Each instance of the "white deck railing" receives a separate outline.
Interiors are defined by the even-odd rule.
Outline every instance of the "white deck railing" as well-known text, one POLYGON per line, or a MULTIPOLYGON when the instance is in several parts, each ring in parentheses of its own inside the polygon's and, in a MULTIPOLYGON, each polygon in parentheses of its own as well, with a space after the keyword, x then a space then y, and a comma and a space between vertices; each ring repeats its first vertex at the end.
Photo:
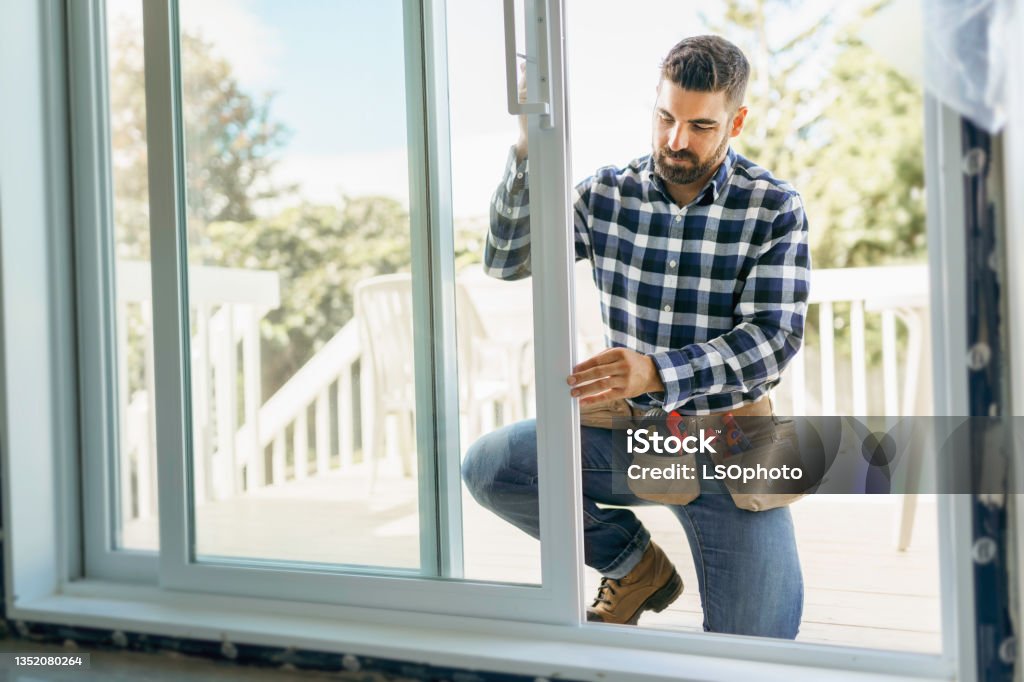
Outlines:
POLYGON ((807 342, 788 368, 779 392, 789 397, 776 407, 793 415, 841 414, 894 416, 931 413, 930 381, 923 381, 922 367, 927 367, 930 350, 928 323, 928 281, 926 265, 813 270, 809 306, 818 310, 817 338, 807 342), (879 315, 881 325, 881 349, 868 348, 865 332, 869 315, 879 315), (835 350, 836 328, 850 327, 850 354, 839 364, 835 350), (868 367, 870 352, 881 350, 882 362, 880 371, 868 367), (849 304, 849 311, 845 317, 837 317, 836 304, 849 304), (904 326, 905 343, 899 344, 899 326, 904 326), (906 368, 899 372, 901 354, 906 368), (810 367, 813 357, 818 367, 810 367))
MULTIPOLYGON (((260 404, 259 319, 280 303, 276 272, 193 268, 190 290, 193 317, 192 362, 194 450, 197 502, 226 498, 248 490, 325 473, 336 466, 346 470, 355 465, 356 405, 373 405, 366 381, 357 399, 353 382, 362 354, 356 320, 350 321, 266 402, 260 404), (292 466, 286 460, 290 445, 292 466)), ((930 388, 922 370, 928 363, 927 272, 924 265, 814 271, 809 305, 818 309, 817 334, 809 336, 776 392, 776 410, 791 414, 929 414, 930 388), (867 323, 874 314, 880 316, 880 348, 868 348, 867 323), (850 326, 850 353, 836 353, 836 329, 850 326), (868 363, 872 352, 882 355, 879 368, 868 363)), ((120 352, 122 384, 122 466, 136 473, 134 487, 129 476, 121 476, 124 518, 144 517, 155 512, 155 479, 151 339, 145 339, 146 389, 127 396, 126 353, 120 352)), ((140 305, 144 315, 149 307, 149 272, 146 264, 120 264, 119 306, 140 305)), ((598 316, 594 297, 585 292, 576 299, 586 307, 577 314, 598 316)), ((493 305, 480 314, 502 315, 502 305, 493 305)), ((595 328, 592 317, 579 325, 582 330, 595 328)), ((529 407, 524 404, 516 412, 528 415, 529 407)), ((123 332, 120 349, 129 347, 123 332)))
MULTIPOLYGON (((308 458, 309 411, 313 409, 315 473, 325 473, 330 467, 333 427, 337 431, 340 466, 345 469, 353 464, 353 437, 355 432, 353 386, 353 374, 361 355, 357 323, 351 320, 329 341, 260 408, 256 428, 256 450, 261 454, 271 445, 272 483, 280 483, 289 478, 304 479, 309 475, 308 458), (289 427, 292 433, 293 465, 290 478, 286 466, 286 438, 289 427), (330 393, 333 389, 336 395, 334 416, 330 412, 330 393)), ((252 443, 252 425, 246 424, 239 432, 240 441, 252 443)), ((254 480, 254 486, 262 485, 265 481, 254 480)))
MULTIPOLYGON (((197 499, 204 500, 239 493, 244 489, 243 472, 248 468, 254 482, 265 482, 258 458, 249 457, 253 449, 235 437, 240 422, 258 425, 262 391, 259 323, 263 316, 280 305, 279 277, 276 272, 197 266, 190 267, 189 293, 192 334, 191 353, 193 458, 197 463, 194 481, 197 499), (242 398, 242 416, 239 420, 239 391, 242 398), (237 374, 242 371, 241 391, 237 374)), ((119 458, 122 514, 125 519, 148 517, 156 513, 155 409, 151 277, 148 262, 118 261, 117 268, 119 412, 121 429, 119 458), (129 391, 129 355, 133 353, 142 366, 145 388, 129 391), (134 320, 141 338, 129 333, 129 320, 134 320)))

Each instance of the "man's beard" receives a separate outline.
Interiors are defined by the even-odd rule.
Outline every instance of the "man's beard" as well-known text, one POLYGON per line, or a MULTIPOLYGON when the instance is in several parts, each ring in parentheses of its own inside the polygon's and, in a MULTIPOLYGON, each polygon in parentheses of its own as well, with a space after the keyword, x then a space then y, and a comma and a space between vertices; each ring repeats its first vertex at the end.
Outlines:
POLYGON ((728 145, 729 135, 724 135, 722 141, 714 153, 702 161, 692 152, 686 149, 674 152, 664 147, 655 151, 654 156, 655 172, 664 180, 673 184, 685 185, 698 181, 706 175, 719 163, 723 153, 728 145), (665 160, 670 158, 688 161, 689 165, 674 165, 665 160))

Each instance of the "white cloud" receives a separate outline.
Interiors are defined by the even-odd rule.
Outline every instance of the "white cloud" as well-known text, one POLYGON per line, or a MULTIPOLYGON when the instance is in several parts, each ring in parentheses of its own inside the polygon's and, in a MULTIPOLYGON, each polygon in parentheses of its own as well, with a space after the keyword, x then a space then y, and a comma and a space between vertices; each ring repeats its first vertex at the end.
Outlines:
MULTIPOLYGON (((298 184, 301 198, 319 203, 334 203, 343 195, 357 196, 373 194, 393 197, 408 207, 409 191, 408 157, 406 148, 396 148, 377 153, 321 156, 285 154, 276 168, 277 179, 282 182, 298 184)), ((459 217, 487 214, 490 197, 500 179, 510 141, 505 134, 467 136, 456 141, 452 151, 453 177, 452 198, 454 216, 459 217)))
POLYGON ((342 195, 356 196, 372 194, 394 197, 408 206, 407 151, 403 148, 373 154, 331 155, 316 156, 310 155, 284 154, 276 170, 279 181, 298 184, 301 198, 319 203, 337 202, 342 195))
MULTIPOLYGON (((252 6, 251 0, 181 0, 179 7, 179 20, 184 31, 201 35, 212 43, 219 54, 231 64, 234 72, 244 87, 262 90, 272 89, 280 76, 276 61, 283 49, 281 38, 276 30, 262 21, 252 6)), ((106 9, 109 23, 122 18, 142 31, 142 3, 137 0, 107 0, 106 9)))
POLYGON ((183 0, 180 4, 180 21, 185 31, 198 33, 215 45, 217 50, 232 66, 235 73, 244 87, 262 90, 273 89, 280 76, 277 60, 283 48, 278 32, 264 22, 253 8, 250 0, 183 0))

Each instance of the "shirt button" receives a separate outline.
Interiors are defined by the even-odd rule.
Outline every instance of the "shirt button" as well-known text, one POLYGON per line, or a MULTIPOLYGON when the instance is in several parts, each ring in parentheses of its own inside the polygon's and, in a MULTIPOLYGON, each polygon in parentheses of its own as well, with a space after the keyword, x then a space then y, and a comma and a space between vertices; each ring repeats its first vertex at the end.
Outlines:
POLYGON ((677 223, 681 222, 682 218, 682 216, 680 215, 676 215, 675 220, 676 224, 677 223))
POLYGON ((518 172, 516 176, 517 179, 522 179, 524 175, 522 172, 518 172))
POLYGON ((664 307, 664 311, 667 312, 671 312, 671 306, 667 305, 665 306, 664 307))
POLYGON ((505 210, 506 214, 512 214, 512 208, 506 208, 505 210))
POLYGON ((669 264, 670 268, 674 268, 677 266, 677 262, 675 260, 671 260, 669 264))

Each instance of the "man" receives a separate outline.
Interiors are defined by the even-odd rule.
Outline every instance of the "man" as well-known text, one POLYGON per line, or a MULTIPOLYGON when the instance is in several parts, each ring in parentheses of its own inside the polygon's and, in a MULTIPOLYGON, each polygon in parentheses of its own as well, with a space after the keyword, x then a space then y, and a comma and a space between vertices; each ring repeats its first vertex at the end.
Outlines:
MULTIPOLYGON (((604 167, 576 187, 574 221, 576 256, 592 262, 610 348, 576 366, 567 382, 582 411, 625 397, 634 408, 694 415, 725 413, 771 414, 767 394, 801 344, 809 283, 807 226, 799 193, 730 148, 729 141, 741 133, 747 113, 743 100, 750 66, 739 48, 718 36, 687 37, 670 50, 662 65, 653 117, 651 153, 622 168, 604 167)), ((704 494, 685 505, 668 505, 684 527, 697 571, 706 631, 795 638, 802 613, 803 587, 791 517, 786 506, 756 513, 738 509, 728 494, 704 494)), ((604 575, 596 600, 588 609, 588 620, 634 625, 645 610, 663 610, 682 592, 682 583, 671 563, 630 509, 598 506, 648 504, 640 498, 612 492, 612 431, 584 426, 581 439, 586 563, 604 575)), ((462 473, 472 494, 483 505, 530 534, 538 537, 537 478, 535 421, 529 419, 484 436, 468 450, 462 473)), ((530 231, 526 127, 521 120, 520 139, 511 153, 505 178, 494 195, 484 264, 489 274, 506 280, 529 276, 530 231)), ((702 480, 702 491, 722 493, 724 489, 702 480)))

